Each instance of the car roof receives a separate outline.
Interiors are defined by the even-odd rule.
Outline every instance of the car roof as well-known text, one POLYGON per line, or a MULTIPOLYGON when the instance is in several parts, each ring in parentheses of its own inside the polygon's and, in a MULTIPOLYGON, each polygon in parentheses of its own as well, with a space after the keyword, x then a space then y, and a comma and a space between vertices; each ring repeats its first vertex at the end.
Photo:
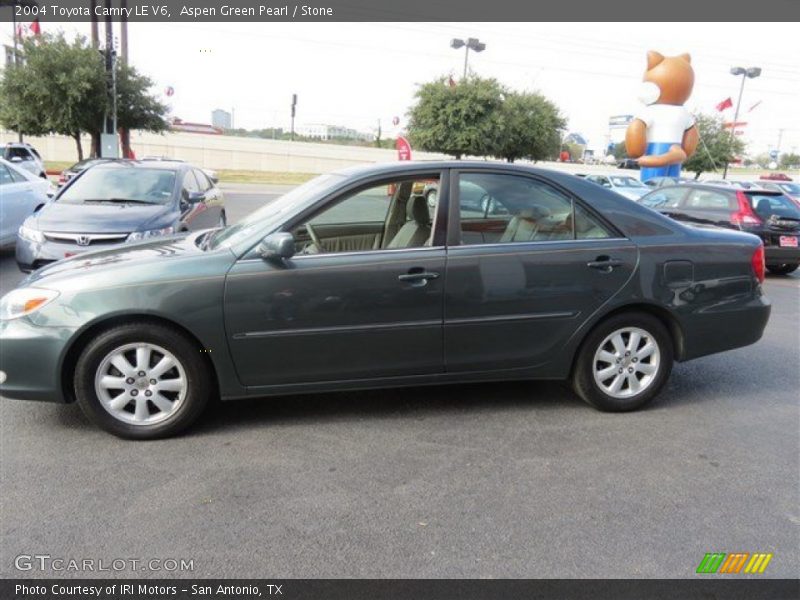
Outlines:
POLYGON ((518 172, 522 174, 531 174, 551 178, 564 178, 577 179, 570 173, 526 165, 497 161, 444 160, 400 161, 384 163, 378 163, 342 168, 332 173, 348 177, 391 175, 417 171, 452 169, 468 170, 472 171, 479 170, 502 170, 508 172, 518 172))
POLYGON ((119 159, 113 160, 96 165, 93 169, 108 169, 131 168, 145 168, 150 169, 173 170, 173 171, 192 167, 185 162, 171 161, 143 161, 127 159, 119 159))

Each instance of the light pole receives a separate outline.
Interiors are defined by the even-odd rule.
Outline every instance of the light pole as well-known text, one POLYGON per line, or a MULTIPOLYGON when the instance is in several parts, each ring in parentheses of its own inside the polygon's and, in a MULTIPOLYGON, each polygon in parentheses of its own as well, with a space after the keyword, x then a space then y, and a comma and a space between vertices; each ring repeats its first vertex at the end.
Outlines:
POLYGON ((486 44, 481 42, 476 38, 469 38, 466 40, 453 38, 450 43, 451 48, 456 49, 460 49, 461 47, 465 47, 464 71, 463 75, 465 79, 467 75, 469 50, 471 49, 475 52, 481 52, 486 49, 486 44))
MULTIPOLYGON (((729 71, 733 76, 742 76, 740 89, 736 106, 734 119, 731 125, 731 143, 735 138, 735 130, 737 125, 740 108, 745 82, 747 78, 757 78, 761 73, 761 67, 751 67, 746 69, 742 67, 734 67, 729 71)), ((728 167, 729 165, 727 159, 725 165, 723 175, 723 179, 726 179, 728 167)))

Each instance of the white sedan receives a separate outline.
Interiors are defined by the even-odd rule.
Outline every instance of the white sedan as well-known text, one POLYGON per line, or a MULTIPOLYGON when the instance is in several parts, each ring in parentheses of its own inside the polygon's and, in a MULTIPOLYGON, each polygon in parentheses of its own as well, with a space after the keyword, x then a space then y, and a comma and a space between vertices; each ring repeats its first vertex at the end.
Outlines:
POLYGON ((54 190, 52 183, 33 174, 4 159, 0 158, 0 195, 2 199, 0 203, 0 248, 12 246, 15 242, 18 229, 25 219, 48 201, 54 190))
POLYGON ((585 179, 592 182, 614 191, 632 200, 637 200, 652 190, 640 181, 631 176, 605 175, 587 175, 585 179))

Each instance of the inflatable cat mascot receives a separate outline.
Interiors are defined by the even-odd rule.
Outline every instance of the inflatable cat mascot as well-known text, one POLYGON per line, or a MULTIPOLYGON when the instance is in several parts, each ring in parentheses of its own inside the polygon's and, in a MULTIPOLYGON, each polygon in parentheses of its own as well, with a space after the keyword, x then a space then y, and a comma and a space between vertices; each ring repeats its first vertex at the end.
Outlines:
POLYGON ((692 116, 683 106, 691 94, 694 81, 694 74, 689 53, 667 58, 654 50, 647 53, 647 67, 639 98, 646 105, 628 126, 625 138, 626 149, 629 156, 637 159, 641 169, 641 180, 646 181, 652 178, 665 176, 676 177, 680 175, 681 164, 694 153, 698 142, 698 132, 692 116))

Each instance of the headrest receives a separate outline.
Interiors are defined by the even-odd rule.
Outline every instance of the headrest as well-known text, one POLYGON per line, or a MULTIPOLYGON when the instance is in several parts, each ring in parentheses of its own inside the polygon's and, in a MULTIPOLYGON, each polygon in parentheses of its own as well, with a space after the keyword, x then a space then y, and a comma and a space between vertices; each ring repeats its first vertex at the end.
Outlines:
POLYGON ((424 196, 416 195, 409 198, 407 202, 407 216, 409 220, 413 220, 418 224, 424 226, 430 226, 431 220, 427 201, 424 196))

